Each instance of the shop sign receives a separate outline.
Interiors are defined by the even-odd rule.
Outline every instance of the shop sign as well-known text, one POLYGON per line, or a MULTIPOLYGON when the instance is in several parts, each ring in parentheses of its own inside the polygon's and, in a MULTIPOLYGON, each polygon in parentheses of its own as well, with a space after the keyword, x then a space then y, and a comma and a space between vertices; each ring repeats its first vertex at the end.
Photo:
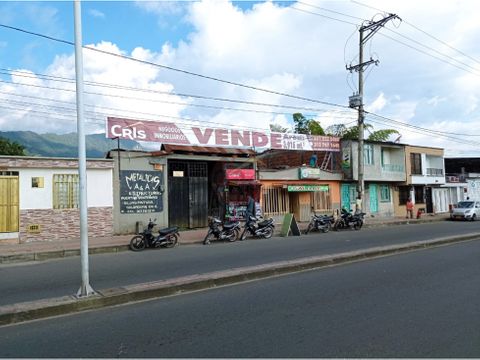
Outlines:
POLYGON ((163 201, 162 197, 163 191, 163 172, 155 171, 120 171, 120 213, 125 214, 154 213, 163 211, 163 201))
POLYGON ((255 178, 255 170, 253 169, 226 169, 226 179, 229 180, 254 180, 255 178))
POLYGON ((173 177, 184 177, 184 171, 173 171, 173 177))
POLYGON ((329 190, 329 186, 327 185, 288 185, 287 189, 289 193, 290 192, 312 192, 319 191, 328 192, 329 190))
POLYGON ((278 133, 266 131, 257 131, 216 128, 208 128, 170 122, 144 121, 111 117, 107 117, 107 137, 112 138, 116 137, 131 140, 195 146, 209 146, 262 149, 260 150, 273 149, 308 151, 340 151, 340 139, 336 137, 285 133, 278 133))
POLYGON ((300 175, 300 179, 313 179, 311 178, 317 179, 321 177, 321 170, 318 168, 300 168, 299 171, 300 175))

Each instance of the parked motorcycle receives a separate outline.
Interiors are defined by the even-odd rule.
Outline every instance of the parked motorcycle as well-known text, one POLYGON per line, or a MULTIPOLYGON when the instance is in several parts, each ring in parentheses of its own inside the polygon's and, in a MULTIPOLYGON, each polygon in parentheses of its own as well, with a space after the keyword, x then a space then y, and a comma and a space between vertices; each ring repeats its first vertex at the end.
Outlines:
POLYGON ((163 247, 170 248, 174 247, 177 243, 179 234, 178 231, 178 227, 172 227, 161 229, 160 228, 159 233, 156 237, 153 233, 153 229, 156 223, 150 219, 146 229, 144 229, 142 233, 133 237, 130 242, 130 249, 134 251, 139 251, 143 250, 148 247, 149 248, 163 247))
POLYGON ((222 222, 218 217, 213 217, 209 219, 209 229, 207 234, 203 242, 204 245, 208 245, 213 240, 226 240, 230 242, 234 242, 239 238, 240 230, 240 221, 228 221, 222 224, 222 222))
POLYGON ((267 239, 272 237, 274 230, 274 226, 275 228, 273 217, 259 222, 259 218, 252 216, 251 215, 247 221, 246 221, 244 229, 240 238, 241 240, 245 240, 248 234, 252 235, 250 236, 261 237, 267 239))
POLYGON ((320 231, 324 233, 328 233, 331 228, 335 220, 333 216, 325 215, 316 215, 315 212, 312 216, 311 220, 305 231, 305 235, 306 234, 313 230, 320 231))
POLYGON ((341 209, 341 215, 335 222, 333 226, 333 230, 338 230, 343 229, 352 228, 356 230, 360 230, 363 225, 365 213, 361 212, 353 214, 345 209, 341 209))

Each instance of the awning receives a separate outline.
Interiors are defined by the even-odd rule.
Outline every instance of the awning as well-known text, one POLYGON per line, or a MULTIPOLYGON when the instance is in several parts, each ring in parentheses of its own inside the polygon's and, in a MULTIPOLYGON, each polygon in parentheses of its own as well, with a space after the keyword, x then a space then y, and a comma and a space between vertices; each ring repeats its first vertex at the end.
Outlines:
POLYGON ((229 180, 227 181, 228 185, 239 186, 261 186, 261 182, 257 180, 229 180))

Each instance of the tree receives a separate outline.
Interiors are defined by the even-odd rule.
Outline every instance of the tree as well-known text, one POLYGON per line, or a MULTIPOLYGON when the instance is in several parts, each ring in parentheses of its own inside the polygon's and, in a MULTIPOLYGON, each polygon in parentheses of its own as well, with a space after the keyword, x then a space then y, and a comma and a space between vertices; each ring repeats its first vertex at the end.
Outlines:
POLYGON ((281 133, 285 133, 289 130, 287 128, 283 128, 283 127, 277 124, 270 124, 270 131, 275 132, 281 133))
POLYGON ((307 119, 303 114, 299 113, 294 113, 293 116, 294 128, 294 132, 299 134, 316 135, 325 135, 324 131, 320 124, 316 121, 312 119, 307 119))
MULTIPOLYGON (((347 128, 344 124, 336 124, 328 127, 326 131, 328 135, 340 137, 343 140, 358 140, 359 136, 359 129, 358 124, 347 128)), ((395 134, 399 134, 398 130, 392 129, 384 129, 373 131, 373 126, 369 124, 364 124, 364 129, 370 134, 365 140, 383 142, 388 141, 389 137, 395 134)))
POLYGON ((10 141, 9 139, 3 138, 0 137, 0 155, 8 155, 25 156, 25 147, 14 141, 10 141))

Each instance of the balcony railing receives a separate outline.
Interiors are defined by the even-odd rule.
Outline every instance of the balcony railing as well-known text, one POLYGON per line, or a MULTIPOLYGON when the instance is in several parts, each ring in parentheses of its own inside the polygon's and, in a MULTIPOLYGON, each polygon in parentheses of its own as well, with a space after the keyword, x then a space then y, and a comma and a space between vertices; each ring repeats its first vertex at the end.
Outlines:
POLYGON ((444 173, 443 169, 433 168, 427 168, 427 176, 443 176, 444 174, 444 173))
POLYGON ((382 170, 388 172, 404 172, 404 165, 400 164, 383 164, 382 166, 382 170))

